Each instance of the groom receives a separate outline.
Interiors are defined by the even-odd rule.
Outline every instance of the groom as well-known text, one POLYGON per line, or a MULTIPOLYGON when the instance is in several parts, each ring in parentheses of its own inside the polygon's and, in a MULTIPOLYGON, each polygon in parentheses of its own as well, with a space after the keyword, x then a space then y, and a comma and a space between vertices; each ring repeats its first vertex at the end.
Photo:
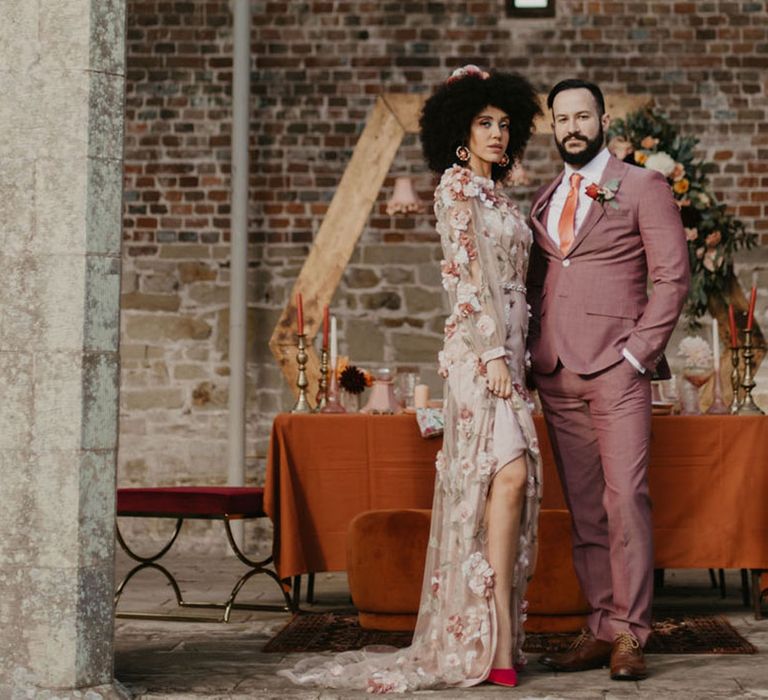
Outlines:
POLYGON ((564 493, 572 517, 575 569, 592 610, 587 627, 571 651, 543 656, 539 662, 557 671, 579 671, 609 665, 612 680, 638 680, 648 676, 642 650, 650 632, 653 573, 651 508, 647 480, 651 412, 650 381, 680 313, 690 283, 687 247, 679 211, 663 174, 623 163, 611 156, 605 147, 604 131, 610 123, 600 88, 589 82, 572 79, 559 82, 547 96, 556 145, 564 164, 564 172, 536 193, 530 215, 534 238, 527 290, 532 311, 529 341, 534 382, 538 390, 564 493), (648 278, 654 285, 648 297, 648 278))

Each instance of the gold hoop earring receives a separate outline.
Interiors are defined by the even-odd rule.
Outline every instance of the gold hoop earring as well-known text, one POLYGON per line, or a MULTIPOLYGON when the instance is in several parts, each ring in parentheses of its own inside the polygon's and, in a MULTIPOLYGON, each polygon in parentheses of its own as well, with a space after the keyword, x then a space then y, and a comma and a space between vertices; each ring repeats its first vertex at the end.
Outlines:
POLYGON ((470 159, 470 152, 467 147, 462 145, 456 149, 456 156, 460 162, 468 162, 470 159))
POLYGON ((510 164, 510 159, 507 153, 504 153, 504 154, 502 158, 498 164, 502 167, 506 167, 510 164))

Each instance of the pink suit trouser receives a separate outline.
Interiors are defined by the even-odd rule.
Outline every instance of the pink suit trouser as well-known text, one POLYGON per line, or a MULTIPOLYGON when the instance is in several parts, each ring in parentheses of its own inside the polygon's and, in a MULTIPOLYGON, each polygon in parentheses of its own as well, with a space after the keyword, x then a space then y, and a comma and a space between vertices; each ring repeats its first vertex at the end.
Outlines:
POLYGON ((651 401, 649 373, 642 375, 625 359, 605 370, 591 375, 579 375, 560 365, 551 375, 536 374, 535 378, 565 498, 573 520, 574 565, 585 595, 593 609, 588 625, 598 639, 611 641, 621 632, 631 632, 644 644, 650 632, 653 589, 653 550, 651 508, 647 477, 650 441, 651 401))

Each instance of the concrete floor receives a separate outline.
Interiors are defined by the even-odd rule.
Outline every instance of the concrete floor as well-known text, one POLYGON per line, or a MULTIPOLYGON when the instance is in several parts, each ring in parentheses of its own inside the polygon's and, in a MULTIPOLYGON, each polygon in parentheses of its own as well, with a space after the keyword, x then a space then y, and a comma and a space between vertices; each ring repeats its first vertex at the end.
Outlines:
MULTIPOLYGON (((290 619, 286 613, 235 612, 230 624, 158 622, 118 619, 116 625, 115 677, 137 698, 189 699, 194 698, 243 699, 247 698, 318 699, 368 697, 363 693, 300 689, 274 674, 278 669, 295 663, 300 655, 262 654, 262 646, 290 619)), ((655 611, 660 616, 671 609, 726 614, 732 625, 760 651, 754 655, 649 655, 650 678, 640 683, 610 681, 607 669, 575 674, 555 674, 537 665, 533 654, 516 690, 485 685, 463 690, 421 692, 404 697, 485 699, 509 696, 519 699, 580 700, 627 698, 673 698, 677 700, 708 700, 712 698, 768 698, 768 619, 757 621, 741 603, 738 572, 727 572, 728 596, 722 601, 717 590, 710 588, 707 571, 668 571, 665 588, 657 593, 655 611)), ((169 559, 169 566, 176 574, 189 599, 224 599, 243 567, 231 557, 185 555, 169 559)), ((129 584, 119 609, 173 610, 171 590, 156 572, 142 572, 129 584)), ((318 574, 316 581, 317 604, 305 608, 319 610, 350 605, 344 574, 318 574)), ((264 577, 254 577, 243 591, 241 601, 278 602, 275 585, 264 577)), ((118 560, 118 578, 130 568, 130 561, 122 555, 118 560)))

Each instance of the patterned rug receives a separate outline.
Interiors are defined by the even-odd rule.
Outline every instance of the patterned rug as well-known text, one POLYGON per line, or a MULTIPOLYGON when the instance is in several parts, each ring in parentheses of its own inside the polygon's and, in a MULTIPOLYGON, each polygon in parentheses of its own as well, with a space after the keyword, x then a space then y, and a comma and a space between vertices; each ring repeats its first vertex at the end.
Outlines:
MULTIPOLYGON (((275 653, 345 651, 373 645, 384 645, 401 648, 411 644, 411 632, 384 632, 360 628, 355 612, 345 612, 303 613, 297 615, 264 646, 263 651, 275 653)), ((645 648, 646 653, 655 654, 753 654, 757 652, 756 648, 746 640, 721 616, 689 615, 680 615, 656 620, 653 625, 653 632, 645 648)), ((575 638, 575 634, 547 634, 537 633, 527 635, 524 650, 530 653, 551 652, 565 650, 575 638)))

